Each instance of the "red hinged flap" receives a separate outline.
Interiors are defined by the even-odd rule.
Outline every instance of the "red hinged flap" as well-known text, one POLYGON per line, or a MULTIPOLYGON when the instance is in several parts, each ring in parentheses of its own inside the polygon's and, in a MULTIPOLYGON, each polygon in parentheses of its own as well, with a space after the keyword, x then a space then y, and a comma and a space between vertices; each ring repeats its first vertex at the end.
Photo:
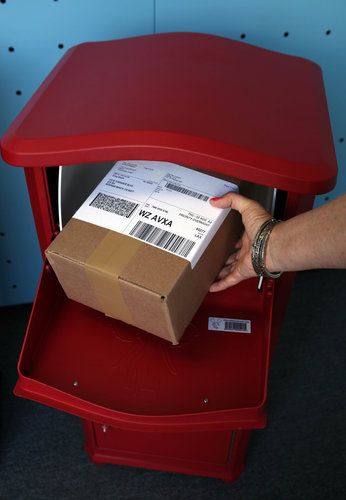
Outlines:
POLYGON ((254 279, 219 294, 209 294, 177 346, 121 322, 111 319, 92 309, 67 299, 52 270, 45 265, 18 366, 19 378, 15 390, 16 394, 74 414, 86 419, 119 427, 141 430, 182 431, 264 427, 266 420, 265 408, 269 359, 272 304, 273 295, 265 291, 259 295, 254 279), (251 321, 251 333, 246 333, 243 328, 237 332, 208 330, 209 317, 229 318, 231 310, 236 324, 242 319, 251 321))
POLYGON ((1 145, 3 158, 11 164, 23 166, 51 166, 123 159, 164 160, 232 175, 244 180, 305 194, 316 194, 330 190, 335 184, 337 168, 321 71, 317 65, 308 60, 282 54, 212 35, 185 33, 167 33, 106 42, 85 43, 70 49, 34 95, 4 136, 1 145))

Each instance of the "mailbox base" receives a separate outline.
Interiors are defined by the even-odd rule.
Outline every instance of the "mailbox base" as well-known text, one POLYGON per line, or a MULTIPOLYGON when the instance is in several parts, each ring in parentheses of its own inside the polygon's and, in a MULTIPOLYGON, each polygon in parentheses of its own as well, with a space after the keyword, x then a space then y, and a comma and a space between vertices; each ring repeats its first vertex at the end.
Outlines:
POLYGON ((150 432, 123 430, 89 421, 82 420, 85 433, 85 448, 92 462, 99 464, 108 463, 171 472, 219 478, 229 482, 236 480, 244 469, 246 452, 252 430, 237 430, 202 432, 150 432))

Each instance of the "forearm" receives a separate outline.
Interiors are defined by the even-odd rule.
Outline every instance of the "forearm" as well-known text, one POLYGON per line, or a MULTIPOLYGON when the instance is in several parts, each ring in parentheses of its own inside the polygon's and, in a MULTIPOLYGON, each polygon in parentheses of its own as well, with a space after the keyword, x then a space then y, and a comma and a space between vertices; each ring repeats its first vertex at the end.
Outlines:
POLYGON ((267 268, 271 271, 294 271, 319 268, 341 268, 346 267, 346 194, 321 207, 297 216, 274 227, 268 243, 266 261, 267 268))

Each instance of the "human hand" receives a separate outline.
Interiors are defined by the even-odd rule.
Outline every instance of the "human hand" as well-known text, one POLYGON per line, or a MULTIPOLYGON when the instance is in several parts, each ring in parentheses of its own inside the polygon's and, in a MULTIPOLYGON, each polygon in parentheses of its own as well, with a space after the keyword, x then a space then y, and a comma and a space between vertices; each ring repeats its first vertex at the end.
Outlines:
MULTIPOLYGON (((226 208, 230 207, 236 210, 241 214, 244 227, 244 233, 236 245, 237 252, 231 254, 218 276, 216 281, 210 286, 210 292, 215 292, 223 290, 236 284, 246 279, 256 276, 252 263, 251 254, 251 245, 258 231, 262 224, 271 218, 271 215, 258 203, 234 192, 230 192, 219 198, 214 198, 210 200, 211 205, 218 208, 226 208)), ((270 254, 267 257, 267 268, 269 268, 270 254)))

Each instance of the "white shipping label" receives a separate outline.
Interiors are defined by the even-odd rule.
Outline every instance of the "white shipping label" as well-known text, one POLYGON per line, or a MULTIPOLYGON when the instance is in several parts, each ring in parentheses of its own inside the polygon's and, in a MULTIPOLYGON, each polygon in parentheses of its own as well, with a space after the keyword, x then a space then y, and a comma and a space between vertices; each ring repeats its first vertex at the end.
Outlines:
POLYGON ((244 333, 251 333, 251 320, 229 318, 209 317, 208 320, 208 330, 217 331, 229 332, 244 333))
POLYGON ((155 161, 118 161, 111 169, 75 214, 75 218, 130 236, 189 260, 193 269, 196 264, 230 210, 212 207, 209 202, 209 198, 221 196, 230 191, 239 191, 235 184, 172 163, 155 161))

